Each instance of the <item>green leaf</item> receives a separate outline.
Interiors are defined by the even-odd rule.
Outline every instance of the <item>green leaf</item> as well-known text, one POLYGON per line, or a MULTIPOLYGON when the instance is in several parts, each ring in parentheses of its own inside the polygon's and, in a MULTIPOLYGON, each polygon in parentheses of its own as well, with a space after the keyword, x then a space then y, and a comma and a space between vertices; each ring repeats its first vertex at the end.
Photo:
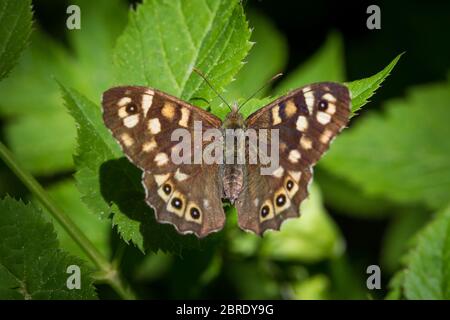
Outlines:
POLYGON ((230 82, 242 65, 242 61, 247 54, 251 46, 249 40, 250 34, 242 7, 238 1, 219 0, 215 1, 205 0, 182 1, 178 0, 170 1, 155 0, 146 1, 130 14, 127 28, 119 39, 115 52, 115 60, 120 83, 151 86, 187 100, 195 96, 208 99, 212 98, 213 93, 202 78, 191 71, 195 67, 203 72, 219 91, 230 82))
MULTIPOLYGON (((84 233, 87 237, 102 254, 107 257, 111 255, 110 248, 110 243, 111 225, 105 220, 100 219, 97 215, 93 214, 81 200, 81 194, 76 188, 74 179, 67 179, 50 186, 45 189, 51 197, 64 211, 68 213, 73 221, 84 233)), ((85 254, 78 245, 67 233, 60 225, 56 223, 55 228, 61 247, 62 248, 72 254, 82 258, 90 262, 85 254)), ((36 201, 37 206, 40 203, 36 201)))
POLYGON ((122 0, 100 1, 77 0, 71 2, 80 6, 82 14, 81 30, 69 30, 68 37, 71 51, 61 45, 54 39, 37 29, 33 32, 30 46, 25 52, 11 77, 0 83, 0 114, 7 116, 5 131, 8 144, 21 163, 35 175, 50 175, 58 171, 65 171, 73 169, 72 155, 75 144, 76 131, 74 121, 67 113, 55 79, 67 83, 81 91, 91 99, 99 100, 101 93, 113 84, 112 50, 116 39, 126 22, 126 6, 122 0))
POLYGON ((328 208, 332 208, 335 213, 343 214, 352 217, 370 219, 380 219, 393 214, 397 211, 396 205, 389 201, 381 197, 371 196, 367 194, 360 188, 350 183, 344 178, 331 174, 319 167, 314 172, 314 181, 318 183, 322 190, 324 201, 328 208))
POLYGON ((387 103, 383 114, 373 113, 358 121, 351 131, 345 132, 336 140, 331 149, 319 164, 331 173, 347 180, 370 196, 375 196, 392 200, 400 204, 423 203, 431 208, 438 209, 447 204, 450 191, 450 140, 444 139, 448 134, 448 119, 450 115, 450 83, 423 86, 414 90, 403 100, 394 100, 387 103))
POLYGON ((1 0, 0 5, 0 80, 6 77, 17 61, 21 53, 27 44, 29 35, 30 35, 32 22, 31 0, 20 1, 14 0, 1 0))
POLYGON ((381 71, 374 75, 370 77, 359 80, 356 80, 346 84, 350 90, 352 94, 352 110, 354 114, 357 111, 368 102, 370 97, 372 97, 375 92, 380 86, 383 81, 387 78, 397 63, 400 58, 403 54, 402 53, 392 60, 390 64, 381 71))
POLYGON ((278 96, 284 94, 288 91, 310 83, 325 81, 331 81, 342 82, 345 78, 345 70, 343 46, 343 42, 340 35, 336 33, 331 33, 327 38, 323 46, 307 61, 291 73, 274 89, 278 96))
MULTIPOLYGON (((228 86, 224 96, 232 101, 240 99, 245 99, 256 91, 261 86, 272 77, 283 70, 287 62, 287 42, 283 35, 278 31, 269 18, 257 11, 252 11, 247 15, 249 23, 253 30, 251 40, 255 43, 249 53, 246 64, 242 68, 237 75, 235 80, 228 86)), ((264 96, 264 93, 268 91, 269 87, 268 87, 256 96, 264 96)))
POLYGON ((88 98, 96 102, 100 99, 101 94, 113 85, 114 81, 113 52, 117 39, 126 26, 127 16, 127 2, 122 0, 94 1, 88 0, 76 0, 70 2, 80 6, 81 14, 81 30, 69 30, 68 37, 76 57, 76 67, 71 70, 75 81, 67 82, 72 79, 59 79, 69 83, 88 98))
POLYGON ((51 224, 44 221, 41 215, 41 211, 31 204, 24 204, 8 197, 0 201, 0 299, 96 299, 96 293, 92 283, 91 272, 82 260, 71 256, 59 249, 56 235, 51 224), (66 269, 72 265, 80 266, 81 282, 81 289, 68 290, 66 282, 69 276, 66 269))
POLYGON ((330 279, 324 274, 318 274, 310 277, 302 281, 295 283, 294 284, 293 288, 295 299, 302 300, 324 300, 328 298, 328 293, 330 285, 330 279))
POLYGON ((72 155, 75 145, 74 139, 76 135, 74 123, 68 114, 64 112, 57 111, 28 115, 19 117, 8 124, 6 131, 6 138, 11 147, 11 149, 23 166, 34 173, 41 175, 51 175, 57 169, 69 169, 73 167, 72 155))
POLYGON ((398 270, 401 266, 402 258, 411 245, 411 239, 413 239, 415 234, 425 225, 429 218, 429 214, 422 209, 407 208, 402 210, 401 212, 396 212, 396 214, 390 222, 386 230, 383 238, 381 254, 381 266, 384 273, 392 273, 398 270))
POLYGON ((155 221, 154 213, 145 202, 145 194, 141 181, 142 172, 125 158, 119 146, 105 127, 102 118, 100 108, 75 90, 61 86, 68 110, 78 124, 78 145, 76 154, 74 158, 77 169, 76 175, 77 185, 82 195, 82 199, 92 211, 102 218, 108 218, 112 213, 112 221, 117 228, 122 238, 127 242, 131 241, 142 251, 151 250, 156 251, 159 250, 179 252, 182 248, 195 246, 199 243, 194 236, 180 236, 172 226, 160 224, 155 221))
POLYGON ((440 212, 434 220, 418 235, 416 247, 408 254, 408 264, 404 275, 403 284, 404 293, 407 299, 439 299, 446 300, 450 299, 450 207, 447 207, 444 211, 440 212))

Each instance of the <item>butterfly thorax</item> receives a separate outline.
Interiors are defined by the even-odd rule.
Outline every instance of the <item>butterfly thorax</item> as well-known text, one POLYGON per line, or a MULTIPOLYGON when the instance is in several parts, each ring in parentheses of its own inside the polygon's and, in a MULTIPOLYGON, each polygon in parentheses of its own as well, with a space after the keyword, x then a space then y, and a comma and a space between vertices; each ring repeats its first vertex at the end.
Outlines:
MULTIPOLYGON (((223 187, 223 197, 230 200, 231 204, 235 202, 242 190, 244 182, 244 167, 242 164, 238 164, 237 158, 238 152, 238 147, 237 143, 229 144, 225 142, 224 155, 224 159, 227 159, 227 155, 232 154, 233 156, 233 163, 225 162, 221 169, 221 175, 223 187)), ((237 104, 233 104, 232 111, 228 114, 223 123, 222 128, 224 132, 224 137, 227 129, 244 129, 244 118, 238 111, 237 104)))

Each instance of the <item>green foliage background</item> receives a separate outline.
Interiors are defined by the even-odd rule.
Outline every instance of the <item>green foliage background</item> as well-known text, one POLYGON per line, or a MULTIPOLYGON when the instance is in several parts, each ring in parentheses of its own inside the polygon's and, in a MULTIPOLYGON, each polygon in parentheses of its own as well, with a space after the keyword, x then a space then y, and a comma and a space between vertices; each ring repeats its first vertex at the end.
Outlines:
POLYGON ((450 294, 450 144, 448 140, 450 111, 450 84, 449 79, 407 88, 375 109, 370 102, 377 91, 383 91, 402 69, 397 69, 408 56, 392 50, 383 65, 374 65, 367 59, 364 66, 371 71, 352 80, 346 77, 344 36, 331 29, 318 50, 302 61, 290 56, 287 39, 269 17, 249 5, 245 10, 238 1, 218 0, 148 0, 130 7, 123 1, 74 1, 82 10, 82 30, 65 30, 65 11, 59 12, 62 38, 43 30, 32 12, 31 0, 1 0, 0 5, 0 24, 11 28, 0 28, 0 99, 1 139, 11 151, 19 166, 36 177, 53 203, 63 210, 107 262, 102 263, 69 235, 39 194, 28 192, 5 164, 0 163, 0 299, 180 298, 307 299, 448 299, 450 294), (129 163, 102 123, 99 104, 101 93, 112 86, 122 84, 146 85, 160 89, 187 100, 201 96, 211 101, 211 112, 223 118, 228 111, 199 77, 192 73, 193 65, 202 70, 227 99, 241 101, 276 73, 286 68, 286 76, 250 101, 242 111, 246 116, 291 89, 316 81, 344 81, 351 90, 354 116, 349 127, 335 142, 317 167, 310 197, 301 207, 302 217, 285 223, 281 231, 269 233, 262 238, 242 232, 237 226, 235 209, 227 206, 227 224, 224 230, 203 240, 177 234, 171 226, 156 223, 151 209, 145 205, 139 170, 129 163), (380 265, 383 277, 382 290, 368 290, 366 286, 366 267, 373 264, 380 265), (68 290, 65 286, 67 265, 78 264, 82 270, 82 290, 68 290), (348 244, 357 236, 368 242, 373 227, 382 232, 378 252, 369 246, 356 249, 348 244), (108 278, 111 270, 117 271, 118 278, 108 278))

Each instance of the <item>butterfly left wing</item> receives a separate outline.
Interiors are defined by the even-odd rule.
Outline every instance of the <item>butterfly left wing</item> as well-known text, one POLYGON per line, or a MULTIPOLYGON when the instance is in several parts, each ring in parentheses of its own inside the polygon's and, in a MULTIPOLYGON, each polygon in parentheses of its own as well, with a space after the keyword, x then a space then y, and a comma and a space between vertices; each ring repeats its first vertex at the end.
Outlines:
MULTIPOLYGON (((261 175, 261 164, 250 164, 246 166, 245 186, 235 203, 238 213, 238 222, 240 227, 245 230, 249 230, 261 235, 268 229, 279 230, 280 226, 285 219, 299 216, 299 205, 308 195, 307 187, 312 177, 312 168, 328 148, 334 137, 345 127, 349 120, 351 103, 349 90, 345 86, 335 83, 317 83, 298 89, 276 100, 249 116, 246 122, 246 127, 256 129, 279 129, 279 165, 270 175, 261 175)), ((268 150, 271 150, 270 145, 275 142, 269 140, 268 150)))
MULTIPOLYGON (((194 122, 200 122, 202 126, 200 134, 211 128, 220 128, 221 120, 207 112, 169 95, 151 88, 135 86, 124 86, 110 89, 103 94, 103 117, 105 123, 121 146, 129 160, 144 171, 142 180, 146 193, 146 201, 154 209, 156 218, 159 222, 173 224, 180 233, 194 233, 200 238, 212 232, 222 229, 225 221, 225 215, 222 206, 221 198, 222 192, 219 182, 219 169, 217 164, 208 165, 183 163, 175 164, 172 158, 172 153, 181 140, 172 141, 172 133, 178 129, 184 130, 190 140, 194 135, 194 122), (202 187, 192 188, 197 185, 202 187)), ((190 148, 178 152, 192 155, 196 150, 190 148)), ((210 142, 204 142, 204 147, 210 142)))

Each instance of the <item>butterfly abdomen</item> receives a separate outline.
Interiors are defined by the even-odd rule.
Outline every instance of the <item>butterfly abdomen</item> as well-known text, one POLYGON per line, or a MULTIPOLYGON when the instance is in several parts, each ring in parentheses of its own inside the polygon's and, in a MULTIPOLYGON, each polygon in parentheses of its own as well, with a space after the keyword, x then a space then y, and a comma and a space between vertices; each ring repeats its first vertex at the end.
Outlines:
POLYGON ((243 180, 244 175, 243 172, 243 165, 224 165, 223 170, 222 178, 223 186, 224 197, 230 200, 231 204, 235 202, 242 190, 244 181, 243 180))

